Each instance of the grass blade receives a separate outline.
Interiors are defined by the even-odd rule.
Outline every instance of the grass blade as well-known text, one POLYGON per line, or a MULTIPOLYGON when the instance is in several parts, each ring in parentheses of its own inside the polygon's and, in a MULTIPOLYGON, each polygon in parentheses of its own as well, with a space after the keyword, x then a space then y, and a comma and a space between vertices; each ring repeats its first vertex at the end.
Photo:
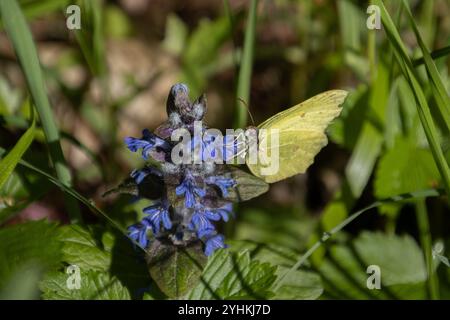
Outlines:
POLYGON ((447 93, 438 70, 422 37, 415 22, 409 7, 407 3, 403 0, 403 5, 406 11, 410 21, 412 27, 416 36, 417 41, 422 51, 424 61, 428 76, 431 80, 432 87, 435 94, 434 95, 437 104, 441 115, 447 127, 448 133, 450 133, 450 100, 447 93))
POLYGON ((433 269, 432 252, 432 245, 430 229, 427 210, 426 206, 425 199, 419 199, 416 203, 416 210, 417 222, 419 229, 420 241, 426 264, 427 272, 427 281, 428 289, 431 299, 435 300, 439 300, 439 283, 436 274, 433 269))
MULTIPOLYGON (((433 60, 434 60, 450 55, 450 46, 446 46, 446 47, 434 50, 434 51, 430 53, 431 56, 433 60)), ((413 66, 417 67, 425 63, 424 58, 423 57, 413 60, 413 66)))
POLYGON ((234 128, 242 128, 246 126, 247 122, 247 111, 245 107, 243 107, 240 100, 245 101, 249 106, 250 91, 250 87, 252 71, 255 36, 255 31, 257 15, 256 9, 257 9, 258 0, 251 0, 250 9, 248 15, 243 49, 240 69, 239 72, 237 87, 237 98, 235 110, 236 114, 234 120, 234 128))
POLYGON ((424 93, 406 49, 394 24, 382 1, 380 0, 373 0, 381 9, 381 15, 382 21, 387 37, 394 49, 395 56, 402 72, 410 87, 415 97, 419 117, 435 161, 441 175, 447 195, 450 195, 450 171, 439 142, 438 134, 424 93))
POLYGON ((29 147, 34 139, 35 133, 35 121, 33 113, 32 115, 32 124, 22 136, 16 144, 12 149, 0 162, 0 189, 1 189, 26 151, 29 147))
MULTIPOLYGON (((6 31, 12 43, 23 71, 37 111, 39 115, 46 138, 51 159, 58 177, 64 185, 71 185, 71 175, 64 158, 60 143, 59 132, 55 122, 46 92, 43 75, 41 70, 36 48, 33 42, 32 36, 21 10, 16 0, 11 0, 7 1, 0 1, 0 13, 6 31)), ((81 216, 78 206, 72 199, 66 198, 66 205, 73 221, 81 221, 81 216)))

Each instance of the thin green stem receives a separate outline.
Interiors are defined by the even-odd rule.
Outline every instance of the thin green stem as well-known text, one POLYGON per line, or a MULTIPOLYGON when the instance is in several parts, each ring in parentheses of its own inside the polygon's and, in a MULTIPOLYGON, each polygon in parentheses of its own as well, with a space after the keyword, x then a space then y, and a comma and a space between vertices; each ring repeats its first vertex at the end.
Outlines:
MULTIPOLYGON (((438 49, 435 50, 430 53, 431 57, 435 60, 439 58, 441 58, 450 55, 450 46, 446 46, 446 47, 438 49)), ((419 66, 425 63, 425 61, 424 57, 423 57, 416 59, 412 62, 415 67, 419 66)))
POLYGON ((416 210, 417 222, 419 230, 420 237, 420 241, 426 264, 427 274, 427 285, 429 293, 431 299, 435 300, 439 300, 439 283, 436 274, 433 270, 432 255, 432 243, 430 233, 430 229, 425 199, 419 199, 416 203, 416 210))
POLYGON ((247 109, 242 105, 240 100, 245 101, 249 105, 251 77, 252 73, 254 49, 255 35, 255 31, 257 16, 256 10, 258 2, 258 0, 252 0, 248 16, 243 49, 240 69, 238 78, 237 91, 237 98, 235 111, 236 113, 234 120, 234 128, 242 128, 246 126, 247 122, 247 109))
MULTIPOLYGON (((368 31, 367 44, 367 53, 369 62, 370 72, 370 80, 371 82, 375 81, 376 77, 376 69, 377 71, 376 64, 376 30, 370 30, 368 31)), ((372 4, 372 1, 369 3, 372 4)))

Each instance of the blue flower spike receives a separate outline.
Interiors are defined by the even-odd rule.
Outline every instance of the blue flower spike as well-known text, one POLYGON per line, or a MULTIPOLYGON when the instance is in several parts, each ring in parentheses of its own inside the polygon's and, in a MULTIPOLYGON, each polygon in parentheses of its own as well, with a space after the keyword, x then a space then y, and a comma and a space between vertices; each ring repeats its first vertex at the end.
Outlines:
POLYGON ((144 217, 141 221, 129 227, 128 232, 129 237, 143 248, 147 248, 153 241, 171 241, 175 245, 187 245, 193 242, 203 242, 205 255, 210 256, 217 249, 227 247, 224 242, 224 236, 217 233, 216 224, 220 221, 227 222, 233 214, 231 201, 227 197, 233 188, 237 187, 237 181, 226 176, 226 165, 219 164, 214 160, 221 155, 225 161, 235 158, 241 142, 233 135, 223 137, 216 131, 210 130, 202 124, 202 134, 197 136, 193 134, 195 130, 195 121, 200 121, 206 111, 206 98, 202 96, 192 103, 189 98, 189 90, 185 84, 174 84, 169 94, 166 107, 170 119, 158 127, 170 132, 181 128, 186 130, 192 134, 188 147, 191 151, 202 150, 201 159, 205 164, 191 163, 175 163, 171 157, 173 142, 168 135, 157 129, 159 136, 146 129, 142 132, 142 138, 127 137, 124 142, 131 152, 141 152, 144 160, 151 160, 142 168, 133 170, 130 175, 138 186, 138 198, 145 198, 145 191, 152 191, 145 188, 151 188, 155 185, 144 182, 149 175, 158 177, 161 182, 161 194, 161 198, 143 209, 144 217))

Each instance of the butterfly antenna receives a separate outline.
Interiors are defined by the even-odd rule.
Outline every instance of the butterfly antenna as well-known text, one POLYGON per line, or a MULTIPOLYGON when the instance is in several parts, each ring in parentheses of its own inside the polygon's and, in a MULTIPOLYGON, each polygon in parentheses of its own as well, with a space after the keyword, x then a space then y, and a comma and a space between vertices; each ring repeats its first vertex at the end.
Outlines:
POLYGON ((245 107, 250 117, 253 124, 254 127, 255 125, 255 123, 253 117, 247 104, 243 99, 239 98, 238 99, 239 101, 244 104, 245 107))

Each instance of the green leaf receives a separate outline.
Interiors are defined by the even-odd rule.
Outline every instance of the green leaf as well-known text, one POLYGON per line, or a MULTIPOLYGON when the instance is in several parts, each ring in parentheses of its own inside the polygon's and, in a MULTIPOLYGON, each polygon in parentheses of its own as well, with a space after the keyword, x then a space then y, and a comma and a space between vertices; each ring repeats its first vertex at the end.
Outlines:
POLYGON ((80 6, 83 17, 82 21, 83 26, 81 30, 76 30, 75 35, 81 50, 92 74, 96 76, 103 76, 106 71, 105 51, 103 23, 104 7, 104 3, 99 1, 78 0, 76 4, 80 6))
POLYGON ((94 238, 92 234, 85 229, 77 225, 70 225, 59 228, 58 238, 63 244, 62 252, 63 254, 63 261, 69 264, 79 266, 81 269, 86 270, 106 271, 109 269, 111 262, 111 258, 110 253, 102 249, 103 245, 99 241, 94 238))
POLYGON ((365 231, 350 243, 334 245, 330 247, 330 254, 324 261, 319 269, 325 288, 325 296, 333 298, 362 299, 413 299, 426 297, 426 289, 425 285, 426 275, 426 269, 421 250, 412 238, 408 236, 401 237, 393 234, 374 233, 365 231), (367 273, 367 267, 373 265, 380 267, 381 289, 368 289, 367 280, 372 273, 367 273))
POLYGON ((80 271, 80 289, 72 288, 67 285, 68 280, 71 275, 61 272, 54 272, 50 274, 41 282, 40 287, 43 293, 42 298, 50 300, 129 300, 130 296, 128 291, 120 282, 116 277, 113 277, 105 273, 94 271, 88 271, 86 272, 80 271))
POLYGON ((351 157, 346 168, 346 177, 354 198, 358 198, 362 193, 369 179, 375 164, 376 160, 380 153, 383 140, 381 134, 376 130, 372 124, 366 123, 363 128, 351 157))
MULTIPOLYGON (((319 275, 313 272, 297 270, 289 274, 287 278, 285 283, 278 289, 274 291, 274 295, 271 299, 276 299, 289 300, 293 299, 300 300, 313 300, 318 298, 322 295, 323 291, 323 287, 321 279, 319 275)), ((279 267, 280 274, 287 271, 287 268, 283 267, 279 267)))
POLYGON ((181 82, 189 83, 190 91, 193 96, 198 96, 201 92, 207 83, 208 75, 208 67, 215 62, 218 56, 220 48, 230 36, 228 20, 226 16, 222 16, 212 21, 208 19, 202 19, 198 26, 190 36, 184 49, 182 57, 183 67, 183 72, 181 76, 181 82))
POLYGON ((0 189, 1 189, 10 176, 17 164, 32 142, 34 138, 35 134, 35 122, 33 117, 32 123, 30 127, 22 136, 13 148, 0 162, 0 189))
POLYGON ((167 18, 165 30, 165 37, 162 44, 165 49, 169 52, 174 54, 179 55, 183 52, 183 47, 184 49, 188 31, 188 29, 185 23, 175 14, 170 13, 167 18))
POLYGON ((124 10, 117 6, 113 5, 107 5, 105 11, 105 18, 104 27, 106 35, 111 38, 125 38, 130 36, 132 30, 132 26, 131 22, 129 18, 124 11, 124 10))
POLYGON ((4 287, 0 289, 0 300, 34 300, 39 299, 39 282, 42 276, 42 267, 33 263, 18 268, 10 278, 4 287))
POLYGON ((259 208, 244 208, 238 211, 239 221, 233 233, 235 238, 239 240, 246 240, 250 239, 260 243, 268 243, 281 246, 287 248, 293 248, 297 250, 303 249, 306 245, 310 235, 314 232, 318 220, 308 215, 304 207, 279 206, 267 206, 259 208))
POLYGON ((388 286, 398 284, 416 283, 425 281, 427 277, 426 268, 422 253, 419 247, 412 237, 408 235, 400 236, 389 234, 384 234, 379 232, 373 233, 367 231, 362 233, 354 242, 355 249, 367 268, 370 265, 377 265, 380 267, 382 276, 381 277, 382 284, 388 286))
POLYGON ((353 2, 349 0, 342 0, 337 2, 337 9, 339 16, 339 22, 341 41, 343 49, 343 56, 347 65, 357 74, 360 79, 365 79, 369 70, 369 64, 362 51, 362 38, 367 32, 367 28, 365 28, 365 21, 366 17, 359 7, 353 2))
POLYGON ((323 280, 325 291, 325 295, 340 299, 346 298, 355 299, 367 299, 372 297, 370 292, 366 288, 366 280, 368 276, 363 268, 351 252, 351 249, 343 245, 333 245, 329 251, 330 255, 323 261, 318 270, 323 280))
POLYGON ((379 198, 384 198, 398 194, 410 192, 416 190, 424 189, 436 186, 440 178, 440 176, 433 159, 431 152, 427 149, 416 147, 414 143, 407 139, 398 138, 392 149, 388 150, 381 158, 376 171, 375 180, 375 195, 379 198))
POLYGON ((200 276, 207 259, 203 252, 201 242, 198 241, 187 246, 175 246, 171 244, 166 244, 156 240, 151 244, 147 254, 147 262, 149 271, 152 278, 157 284, 161 291, 171 298, 180 298, 190 290, 197 285, 200 280, 200 276))
POLYGON ((227 243, 229 246, 229 250, 234 253, 237 254, 244 251, 249 251, 250 256, 253 260, 257 260, 261 262, 267 262, 273 264, 275 263, 279 266, 288 266, 295 262, 296 251, 288 248, 286 246, 276 245, 269 242, 256 242, 252 240, 228 240, 227 243))
MULTIPOLYGON (((256 260, 263 263, 277 264, 276 276, 286 272, 288 267, 292 265, 295 261, 296 252, 283 246, 271 244, 258 243, 253 241, 244 241, 230 241, 226 242, 231 246, 228 250, 236 254, 247 250, 252 260, 256 260)), ((284 285, 277 290, 272 290, 274 294, 273 299, 292 299, 307 300, 316 299, 323 293, 323 287, 319 276, 315 272, 299 270, 288 276, 288 278, 284 285)))
POLYGON ((51 224, 43 220, 14 225, 0 230, 0 289, 9 281, 11 276, 20 268, 30 267, 30 273, 36 268, 40 268, 44 271, 55 267, 61 262, 61 245, 57 240, 57 232, 55 224, 51 224))
POLYGON ((63 243, 62 253, 64 262, 70 265, 77 265, 82 272, 97 271, 117 277, 122 285, 126 287, 130 294, 134 298, 139 298, 142 293, 142 288, 149 287, 150 279, 146 264, 140 260, 130 241, 126 237, 116 233, 106 232, 100 227, 92 227, 88 230, 76 225, 69 225, 59 229, 58 239, 63 243))
POLYGON ((70 0, 42 0, 38 1, 20 1, 23 9, 24 16, 29 20, 43 16, 47 16, 52 13, 60 11, 65 10, 70 3, 70 0))
POLYGON ((227 250, 219 249, 210 258, 202 274, 201 281, 187 296, 188 299, 256 299, 262 299, 272 296, 270 289, 276 278, 276 267, 269 264, 250 259, 249 251, 244 251, 238 254, 232 254, 227 250))

